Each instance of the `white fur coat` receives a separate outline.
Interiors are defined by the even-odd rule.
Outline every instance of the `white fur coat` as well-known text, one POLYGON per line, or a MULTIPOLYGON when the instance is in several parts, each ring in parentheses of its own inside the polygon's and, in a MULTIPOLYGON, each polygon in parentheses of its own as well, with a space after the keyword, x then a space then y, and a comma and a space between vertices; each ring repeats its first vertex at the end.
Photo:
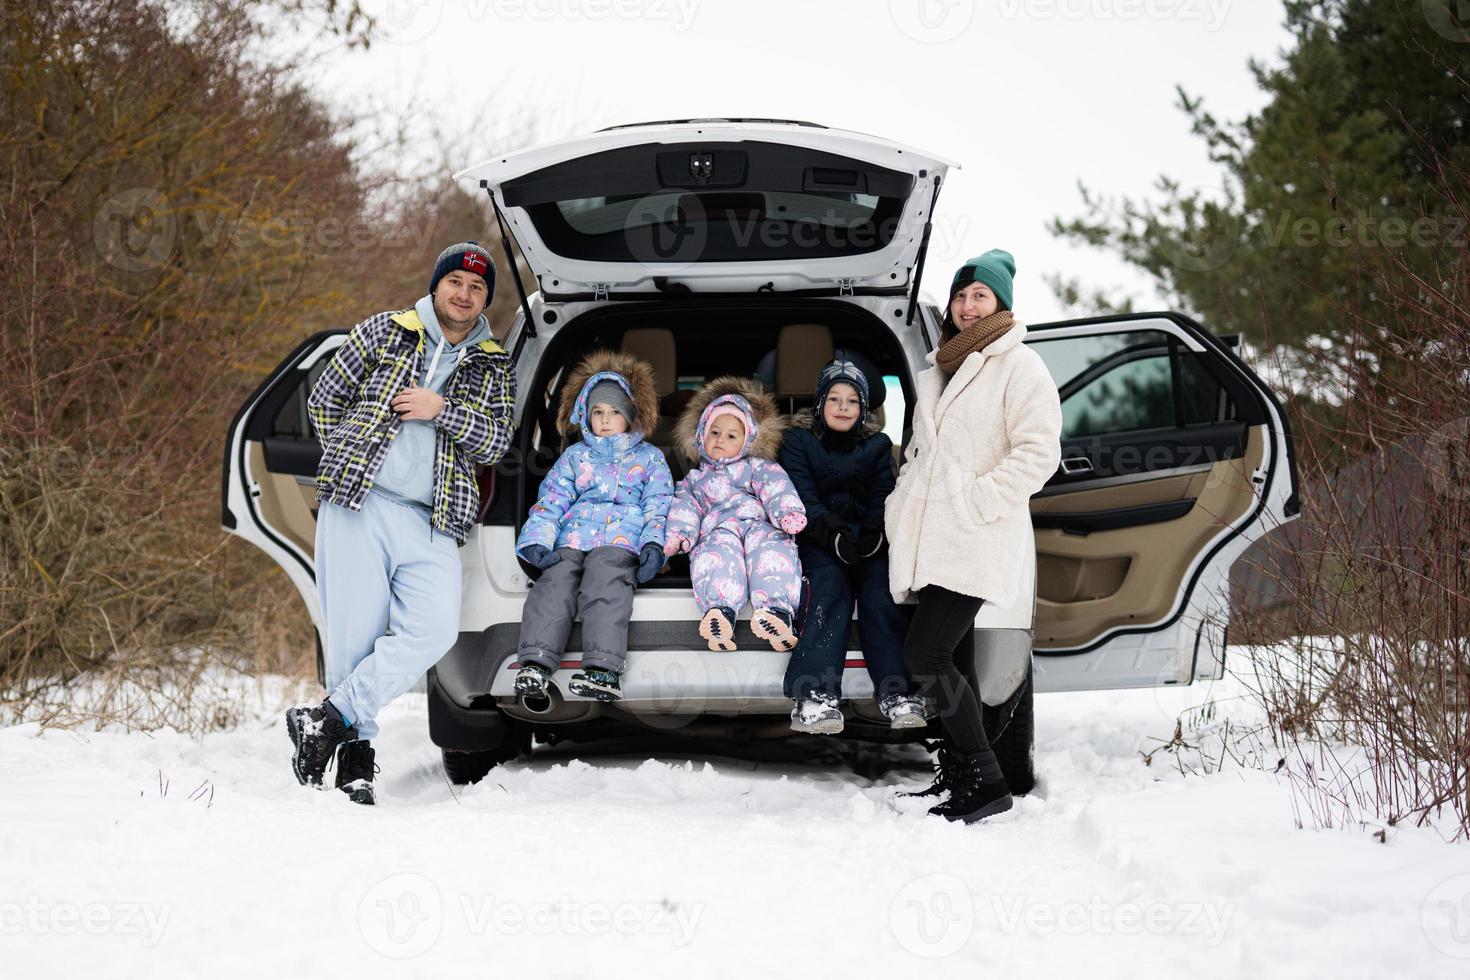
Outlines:
POLYGON ((983 351, 970 354, 949 382, 929 355, 930 368, 918 376, 912 436, 895 489, 886 504, 885 521, 890 548, 890 589, 897 601, 907 601, 929 583, 1005 606, 1016 600, 1019 581, 1015 566, 1034 546, 1028 501, 1056 471, 1060 457, 1061 413, 1057 389, 1040 356, 1025 346, 1026 327, 1019 323, 983 351))

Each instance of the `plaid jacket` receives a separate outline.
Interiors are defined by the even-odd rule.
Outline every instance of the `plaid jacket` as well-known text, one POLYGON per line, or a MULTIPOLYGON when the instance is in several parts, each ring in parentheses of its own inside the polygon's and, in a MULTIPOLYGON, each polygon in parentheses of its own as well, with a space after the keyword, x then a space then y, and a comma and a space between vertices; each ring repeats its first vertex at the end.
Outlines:
MULTIPOLYGON (((308 400, 309 414, 323 448, 316 491, 316 499, 359 511, 402 420, 390 407, 390 400, 422 374, 427 334, 416 312, 411 310, 379 313, 357 324, 312 389, 308 400)), ((494 465, 509 448, 513 426, 514 382, 508 353, 491 339, 468 348, 443 391, 446 405, 436 420, 436 449, 431 526, 463 544, 476 518, 479 502, 474 464, 494 465)))

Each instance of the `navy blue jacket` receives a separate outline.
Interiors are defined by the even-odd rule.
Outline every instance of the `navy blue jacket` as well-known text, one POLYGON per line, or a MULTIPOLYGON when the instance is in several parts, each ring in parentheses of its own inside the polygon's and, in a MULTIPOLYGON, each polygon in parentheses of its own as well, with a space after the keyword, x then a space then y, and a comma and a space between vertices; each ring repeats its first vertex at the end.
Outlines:
POLYGON ((855 542, 866 531, 869 537, 882 534, 885 502, 895 485, 895 466, 890 438, 882 433, 870 415, 864 419, 861 431, 854 435, 824 431, 819 437, 814 409, 807 409, 794 416, 785 434, 779 454, 780 463, 790 477, 806 509, 808 526, 798 537, 799 545, 831 548, 834 535, 846 527, 855 542))

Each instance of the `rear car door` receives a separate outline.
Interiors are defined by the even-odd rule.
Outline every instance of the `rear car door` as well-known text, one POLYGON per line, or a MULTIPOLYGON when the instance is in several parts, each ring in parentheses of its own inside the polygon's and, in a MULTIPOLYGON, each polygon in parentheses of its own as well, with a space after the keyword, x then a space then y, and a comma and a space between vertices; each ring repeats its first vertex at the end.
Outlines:
POLYGON ((315 476, 322 451, 308 417, 306 403, 310 388, 347 336, 346 329, 319 333, 302 342, 242 404, 230 426, 227 438, 222 491, 222 524, 225 530, 254 544, 278 563, 301 594, 320 638, 323 623, 315 586, 314 544, 316 519, 315 476))
POLYGON ((807 295, 907 295, 941 181, 954 163, 934 154, 874 136, 804 123, 774 120, 705 119, 622 126, 493 158, 455 174, 493 193, 547 302, 714 293, 777 293, 807 295))
POLYGON ((1060 391, 1063 419, 1061 468, 1031 502, 1037 552, 1034 648, 1039 690, 1157 685, 1221 676, 1229 616, 1228 571, 1249 544, 1297 514, 1295 465, 1285 416, 1272 393, 1224 342, 1190 319, 1175 313, 1125 315, 1028 326, 1027 344, 1043 358, 1060 391))

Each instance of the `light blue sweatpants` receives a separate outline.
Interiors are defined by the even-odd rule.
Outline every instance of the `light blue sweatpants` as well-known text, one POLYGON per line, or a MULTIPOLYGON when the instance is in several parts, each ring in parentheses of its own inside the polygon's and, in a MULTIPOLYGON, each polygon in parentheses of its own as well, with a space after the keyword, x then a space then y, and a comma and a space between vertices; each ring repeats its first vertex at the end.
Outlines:
POLYGON ((452 646, 458 635, 461 589, 461 564, 455 539, 436 530, 431 537, 428 513, 369 492, 359 513, 325 502, 319 508, 316 530, 316 576, 325 629, 325 683, 331 702, 355 725, 361 738, 370 739, 378 733, 377 716, 381 708, 412 687, 452 646))

